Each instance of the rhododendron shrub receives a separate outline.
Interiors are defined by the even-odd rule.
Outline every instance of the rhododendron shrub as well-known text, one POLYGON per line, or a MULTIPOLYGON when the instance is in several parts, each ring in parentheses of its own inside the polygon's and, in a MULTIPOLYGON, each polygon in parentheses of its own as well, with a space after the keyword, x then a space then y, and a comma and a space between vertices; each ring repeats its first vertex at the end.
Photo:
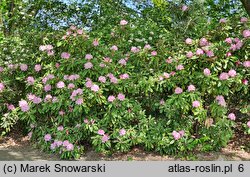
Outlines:
MULTIPOLYGON (((173 43, 169 39, 171 35, 154 24, 146 28, 147 24, 121 19, 116 26, 110 28, 105 34, 96 32, 87 32, 73 25, 59 37, 55 37, 53 42, 46 41, 38 47, 37 61, 32 63, 21 63, 14 66, 3 65, 4 70, 1 74, 0 94, 4 94, 6 89, 10 89, 9 83, 2 78, 10 73, 18 72, 12 75, 15 79, 19 78, 24 87, 22 95, 14 107, 6 104, 6 112, 18 112, 20 119, 26 122, 29 127, 29 136, 44 150, 60 154, 62 158, 78 158, 90 144, 99 152, 111 152, 115 151, 128 152, 133 146, 138 145, 147 150, 153 150, 166 154, 174 154, 196 150, 206 151, 219 149, 227 144, 233 133, 233 128, 238 120, 237 113, 240 109, 243 115, 242 120, 245 130, 249 132, 249 88, 249 28, 246 23, 227 20, 222 20, 207 35, 196 38, 189 36, 173 43)), ((183 12, 189 9, 183 6, 183 12)))

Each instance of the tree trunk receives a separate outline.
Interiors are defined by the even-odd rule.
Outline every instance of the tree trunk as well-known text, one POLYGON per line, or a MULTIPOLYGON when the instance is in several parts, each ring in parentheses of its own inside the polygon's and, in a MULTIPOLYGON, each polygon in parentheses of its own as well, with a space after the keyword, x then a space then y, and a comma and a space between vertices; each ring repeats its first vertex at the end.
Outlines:
POLYGON ((248 15, 250 16, 250 0, 241 0, 242 3, 248 15))

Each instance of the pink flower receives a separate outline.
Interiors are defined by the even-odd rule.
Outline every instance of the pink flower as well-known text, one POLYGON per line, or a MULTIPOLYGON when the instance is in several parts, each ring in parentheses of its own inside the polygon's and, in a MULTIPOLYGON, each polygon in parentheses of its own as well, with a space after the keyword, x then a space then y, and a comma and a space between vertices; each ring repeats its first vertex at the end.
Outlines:
POLYGON ((64 53, 61 53, 61 58, 65 59, 69 59, 70 58, 70 54, 66 52, 62 52, 64 53))
POLYGON ((112 61, 113 60, 108 57, 104 57, 103 60, 105 63, 111 63, 112 61))
POLYGON ((30 108, 28 104, 25 100, 21 100, 20 102, 19 100, 19 106, 23 112, 27 112, 30 108))
POLYGON ((83 103, 83 98, 78 98, 75 103, 78 105, 84 104, 83 103))
POLYGON ((196 90, 194 89, 196 89, 194 85, 192 85, 192 84, 188 86, 188 91, 191 92, 196 90))
POLYGON ((226 57, 228 57, 232 56, 231 52, 227 52, 226 55, 226 57))
POLYGON ((52 97, 53 98, 49 93, 47 96, 46 94, 44 101, 46 102, 51 101, 52 97))
POLYGON ((209 50, 207 52, 206 50, 206 55, 211 58, 211 57, 215 56, 214 55, 213 51, 209 50))
POLYGON ((162 98, 160 101, 160 105, 164 105, 165 103, 165 102, 162 98))
POLYGON ((204 54, 204 51, 202 49, 198 48, 196 51, 196 55, 198 56, 204 54))
POLYGON ((0 83, 0 92, 2 92, 4 90, 5 86, 3 83, 0 83))
POLYGON ((249 38, 250 36, 250 30, 244 30, 243 33, 242 33, 244 38, 249 38))
POLYGON ((50 86, 52 85, 48 84, 44 86, 44 91, 46 92, 50 91, 52 87, 50 86))
POLYGON ((85 84, 85 85, 87 88, 91 88, 93 85, 92 81, 90 80, 88 80, 85 84))
POLYGON ((226 23, 228 21, 224 18, 220 19, 219 23, 226 23))
POLYGON ((179 87, 177 87, 175 90, 175 94, 180 94, 184 91, 179 87))
POLYGON ((46 134, 44 137, 44 140, 47 142, 51 140, 51 135, 50 134, 46 134))
POLYGON ((99 43, 98 39, 94 39, 93 44, 92 42, 93 46, 98 46, 99 44, 99 43))
POLYGON ((211 75, 211 73, 209 69, 207 68, 205 68, 203 72, 205 76, 207 76, 211 75))
POLYGON ((240 50, 243 45, 244 44, 240 41, 239 40, 236 44, 236 49, 239 50, 240 50))
POLYGON ((182 9, 183 13, 184 12, 188 10, 188 6, 187 5, 183 5, 181 9, 182 9))
POLYGON ((99 90, 99 86, 94 84, 94 85, 91 86, 91 90, 95 92, 97 92, 99 90))
POLYGON ((124 128, 120 130, 119 133, 120 136, 124 136, 126 134, 126 130, 124 128))
POLYGON ((122 65, 126 65, 127 61, 125 59, 121 59, 117 62, 122 65))
POLYGON ((250 121, 249 122, 248 120, 247 125, 250 129, 250 121))
POLYGON ((151 54, 152 56, 156 56, 157 55, 157 51, 152 51, 151 54))
POLYGON ((109 140, 109 136, 107 135, 103 135, 102 139, 102 143, 104 143, 108 141, 109 140))
POLYGON ((129 23, 125 20, 121 20, 120 23, 121 26, 124 26, 128 24, 129 23))
POLYGON ((82 35, 83 34, 83 30, 82 29, 78 29, 77 32, 77 34, 82 35))
POLYGON ((243 23, 246 23, 248 20, 249 19, 245 17, 241 17, 240 21, 243 23))
POLYGON ((176 65, 176 70, 183 70, 184 68, 184 66, 182 65, 178 65, 177 67, 176 65))
POLYGON ((53 150, 56 148, 56 143, 55 142, 50 145, 50 149, 53 150))
POLYGON ((40 64, 36 64, 34 68, 36 72, 39 72, 41 69, 42 68, 40 64))
POLYGON ((64 129, 64 127, 62 126, 60 126, 58 127, 57 128, 58 131, 63 131, 64 129))
POLYGON ((35 81, 34 77, 30 76, 28 78, 27 76, 27 81, 29 85, 33 85, 35 81))
POLYGON ((117 51, 118 49, 119 48, 115 45, 113 45, 110 49, 114 51, 117 51))
POLYGON ((245 85, 248 85, 248 80, 246 79, 242 79, 242 83, 245 85))
POLYGON ((226 38, 225 41, 226 43, 231 44, 232 44, 232 39, 230 38, 226 38))
POLYGON ((250 61, 244 61, 243 64, 244 67, 249 68, 250 66, 250 61))
POLYGON ((31 101, 35 98, 35 95, 30 93, 30 94, 27 95, 28 100, 31 101))
POLYGON ((192 104, 192 106, 195 108, 200 107, 200 102, 196 100, 197 101, 193 101, 192 104))
POLYGON ((223 72, 223 73, 220 74, 219 79, 222 80, 227 80, 229 77, 228 73, 223 72))
POLYGON ((185 132, 186 131, 182 130, 180 131, 179 132, 180 136, 183 137, 185 133, 185 132))
POLYGON ((104 76, 99 76, 98 81, 102 82, 100 83, 105 83, 106 81, 106 77, 104 76))
POLYGON ((45 51, 47 49, 45 45, 41 45, 40 47, 39 45, 39 50, 41 51, 45 51))
POLYGON ((128 79, 129 77, 129 76, 126 72, 125 74, 121 74, 120 77, 120 79, 128 79))
POLYGON ((236 44, 231 44, 230 50, 235 51, 237 49, 236 44))
POLYGON ((108 97, 108 102, 112 102, 116 99, 115 96, 111 95, 108 97))
POLYGON ((144 49, 149 50, 151 49, 151 46, 148 44, 147 43, 144 47, 144 49))
POLYGON ((55 65, 56 68, 59 68, 60 66, 59 62, 58 64, 57 62, 55 65))
POLYGON ((94 65, 90 62, 88 62, 84 64, 84 68, 87 69, 91 69, 93 66, 94 65))
POLYGON ((32 100, 34 104, 38 104, 42 102, 42 99, 40 97, 36 97, 36 95, 33 100, 32 100))
POLYGON ((100 135, 104 135, 105 133, 105 131, 101 129, 99 129, 97 133, 100 135))
POLYGON ((187 38, 185 41, 186 44, 191 45, 192 43, 192 39, 191 38, 187 38))
POLYGON ((65 86, 64 82, 63 81, 59 81, 57 84, 57 88, 64 88, 65 86))
POLYGON ((66 147, 70 144, 68 140, 64 140, 66 141, 63 141, 62 145, 65 147, 66 147))
POLYGON ((207 46, 209 44, 206 38, 201 38, 199 42, 199 45, 202 47, 207 46))
POLYGON ((125 100, 125 95, 121 93, 120 92, 117 96, 118 100, 122 101, 125 100))
POLYGON ((235 114, 234 113, 230 113, 228 116, 229 119, 231 120, 235 120, 236 118, 235 114))
POLYGON ((85 57, 85 59, 90 60, 94 57, 90 54, 86 54, 85 57))
POLYGON ((110 82, 116 84, 118 83, 118 79, 116 77, 112 77, 111 79, 110 77, 110 82))
POLYGON ((11 110, 11 111, 15 109, 15 106, 12 104, 8 104, 7 108, 9 109, 7 110, 11 110))
POLYGON ((167 58, 169 59, 166 59, 166 63, 171 64, 173 61, 171 57, 167 58))
POLYGON ((230 71, 229 69, 228 75, 231 77, 235 77, 237 74, 235 70, 231 69, 230 71))
POLYGON ((188 58, 192 58, 193 56, 193 52, 190 51, 186 53, 186 57, 188 58))
POLYGON ((71 151, 74 150, 74 145, 70 143, 70 145, 69 143, 66 147, 67 151, 71 151))
POLYGON ((136 53, 137 53, 141 50, 139 48, 132 46, 131 48, 131 52, 136 53))
POLYGON ((52 50, 48 50, 50 51, 47 51, 48 56, 50 56, 54 55, 54 51, 52 50))
POLYGON ((60 117, 61 116, 65 115, 65 111, 61 110, 59 112, 60 117))
POLYGON ((21 64, 20 67, 21 71, 27 71, 28 67, 26 64, 21 64))
POLYGON ((226 107, 226 103, 224 97, 222 95, 218 95, 216 98, 217 101, 219 105, 224 106, 222 107, 226 107))
POLYGON ((170 74, 169 74, 165 72, 163 74, 164 78, 168 79, 169 77, 170 79, 170 74))
POLYGON ((4 68, 2 67, 0 67, 0 73, 3 72, 4 68))
POLYGON ((172 134, 175 140, 177 140, 181 138, 181 137, 180 133, 179 133, 175 131, 173 131, 172 134))
POLYGON ((69 83, 67 87, 68 89, 72 89, 76 87, 75 86, 73 83, 69 83))

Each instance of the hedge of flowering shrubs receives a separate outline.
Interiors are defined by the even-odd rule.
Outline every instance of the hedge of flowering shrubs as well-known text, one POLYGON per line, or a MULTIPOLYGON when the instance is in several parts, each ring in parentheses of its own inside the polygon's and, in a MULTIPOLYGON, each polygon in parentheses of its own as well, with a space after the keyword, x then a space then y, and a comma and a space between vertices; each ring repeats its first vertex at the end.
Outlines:
POLYGON ((146 28, 146 24, 137 24, 123 19, 108 31, 101 33, 89 33, 72 25, 60 38, 56 37, 51 40, 47 40, 37 48, 35 60, 28 63, 24 60, 20 63, 1 63, 0 72, 0 85, 2 124, 7 120, 15 122, 19 119, 27 124, 30 138, 37 143, 39 147, 52 153, 59 153, 62 158, 78 158, 87 146, 91 146, 99 152, 129 151, 132 147, 137 145, 142 147, 146 150, 156 151, 165 154, 173 154, 184 153, 194 150, 206 151, 219 149, 226 146, 233 134, 233 129, 236 120, 242 122, 245 132, 250 133, 249 105, 250 95, 249 88, 250 68, 250 33, 249 22, 247 18, 242 18, 237 21, 222 20, 208 33, 195 40, 188 36, 173 45, 169 40, 169 34, 163 30, 158 30, 155 26, 146 28), (20 90, 12 90, 12 86, 18 82, 20 86, 20 90), (19 100, 14 103, 10 98, 18 96, 19 100), (14 95, 21 91, 21 95, 14 95), (15 94, 11 97, 6 95, 15 94))

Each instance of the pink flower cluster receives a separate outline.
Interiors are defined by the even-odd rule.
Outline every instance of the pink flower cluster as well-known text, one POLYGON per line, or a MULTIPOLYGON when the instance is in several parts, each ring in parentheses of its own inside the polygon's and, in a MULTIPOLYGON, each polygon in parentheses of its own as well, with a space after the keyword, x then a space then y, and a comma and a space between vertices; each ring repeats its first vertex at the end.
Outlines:
POLYGON ((35 81, 34 77, 30 76, 28 78, 27 76, 27 80, 26 78, 28 84, 31 85, 33 85, 35 81))
POLYGON ((196 100, 197 101, 193 101, 192 104, 193 107, 196 108, 200 107, 200 102, 196 100))
MULTIPOLYGON (((117 96, 117 98, 118 100, 123 101, 125 100, 125 95, 121 93, 120 92, 117 96)), ((108 98, 108 102, 113 102, 116 98, 114 95, 110 95, 108 98)))
POLYGON ((70 75, 64 75, 64 80, 65 80, 73 81, 78 79, 81 77, 77 74, 74 74, 70 75))
POLYGON ((102 143, 104 143, 108 141, 109 140, 109 136, 105 134, 105 131, 101 129, 99 129, 97 133, 102 136, 101 141, 102 139, 102 143))
POLYGON ((132 46, 131 48, 131 52, 136 53, 140 52, 140 48, 132 46))
POLYGON ((175 90, 175 94, 180 94, 184 91, 179 87, 177 87, 175 90))
POLYGON ((129 23, 125 20, 121 20, 120 23, 121 26, 124 26, 128 24, 129 23))
POLYGON ((49 56, 54 55, 53 46, 51 45, 41 45, 39 48, 40 51, 46 51, 49 56))
MULTIPOLYGON (((66 31, 66 35, 65 35, 61 38, 65 40, 71 36, 76 37, 78 35, 83 35, 84 33, 83 29, 79 29, 75 26, 71 25, 73 26, 69 26, 71 27, 66 31)), ((89 36, 84 36, 87 37, 89 36)))
POLYGON ((234 51, 239 50, 240 50, 243 45, 242 41, 238 38, 233 38, 235 39, 230 38, 226 38, 224 41, 228 44, 230 45, 230 50, 234 51))
POLYGON ((126 74, 122 74, 118 77, 120 77, 120 79, 125 80, 125 79, 129 79, 129 74, 125 73, 126 74))
POLYGON ((177 131, 173 131, 172 133, 172 137, 173 136, 175 140, 177 140, 183 137, 185 133, 185 132, 186 131, 182 130, 178 132, 177 131))
POLYGON ((229 73, 224 72, 220 74, 219 79, 222 80, 228 80, 230 76, 231 77, 235 77, 237 74, 235 70, 232 69, 227 72, 229 73))
POLYGON ((124 129, 120 129, 119 134, 120 136, 124 136, 126 134, 126 130, 123 128, 124 129))
POLYGON ((0 92, 1 92, 5 89, 5 85, 2 83, 0 83, 0 92))
POLYGON ((70 98, 72 101, 76 101, 78 99, 75 97, 80 96, 83 94, 83 90, 79 88, 77 89, 72 91, 70 98))
POLYGON ((231 120, 235 120, 236 118, 235 114, 234 113, 230 113, 229 115, 228 113, 228 118, 231 120))
POLYGON ((65 59, 69 59, 71 55, 69 54, 71 53, 66 52, 62 52, 61 54, 61 58, 65 59))
POLYGON ((28 65, 26 64, 20 64, 20 67, 21 71, 27 71, 28 67, 28 65))
POLYGON ((217 101, 220 106, 226 107, 226 103, 224 97, 222 95, 218 95, 216 98, 217 101))
POLYGON ((25 112, 29 111, 30 108, 27 102, 28 101, 22 100, 20 101, 19 102, 19 106, 21 110, 21 111, 25 112))

